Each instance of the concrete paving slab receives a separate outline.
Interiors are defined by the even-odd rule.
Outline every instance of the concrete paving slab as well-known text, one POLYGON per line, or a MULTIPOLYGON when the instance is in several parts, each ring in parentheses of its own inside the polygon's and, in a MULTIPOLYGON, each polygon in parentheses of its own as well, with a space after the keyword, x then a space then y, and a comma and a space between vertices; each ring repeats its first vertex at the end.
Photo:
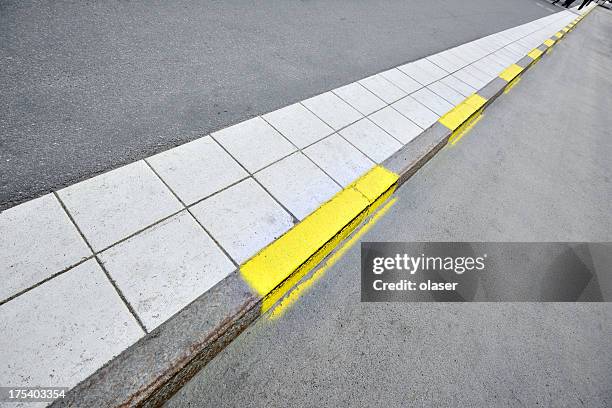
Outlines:
POLYGON ((452 55, 446 52, 442 52, 429 56, 426 58, 446 71, 451 73, 458 69, 460 64, 457 60, 454 59, 452 55))
POLYGON ((297 218, 301 220, 340 190, 340 186, 304 155, 298 152, 255 174, 255 178, 280 202, 297 218))
POLYGON ((407 93, 409 94, 423 87, 420 83, 416 81, 398 69, 394 68, 380 73, 381 77, 382 76, 407 93))
POLYGON ((333 128, 337 130, 357 121, 363 117, 363 115, 332 92, 327 92, 306 100, 302 101, 302 104, 333 128))
POLYGON ((445 55, 448 58, 454 61, 456 61, 457 65, 460 65, 458 69, 457 70, 462 68, 468 65, 475 60, 471 58, 471 57, 467 55, 457 51, 457 47, 456 47, 444 51, 445 55))
POLYGON ((2 355, 0 366, 0 385, 14 387, 73 387, 126 348, 138 340, 144 333, 96 261, 91 259, 20 296, 0 306, 0 348, 2 355))
POLYGON ((453 105, 443 98, 433 92, 427 88, 425 88, 416 92, 411 95, 415 99, 439 115, 442 116, 453 108, 453 105))
POLYGON ((393 104, 392 107, 408 118, 413 122, 422 128, 425 129, 431 126, 438 120, 440 116, 409 95, 408 96, 393 104))
POLYGON ((456 72, 452 74, 455 77, 475 89, 479 89, 486 85, 488 81, 479 77, 483 73, 477 73, 475 77, 473 67, 467 66, 456 72))
POLYGON ((296 103, 277 110, 264 115, 262 117, 291 142, 299 148, 305 147, 333 133, 333 129, 325 123, 301 104, 296 103))
POLYGON ((234 270, 235 266, 226 256, 188 212, 184 211, 103 252, 99 256, 110 275, 149 331, 155 328, 210 288, 234 270))
POLYGON ((358 82, 376 95, 381 99, 389 104, 394 102, 407 95, 407 93, 402 90, 380 75, 378 74, 363 79, 358 82))
POLYGON ((191 142, 151 157, 146 160, 160 177, 185 204, 189 205, 210 195, 248 176, 247 172, 215 141, 209 135, 191 142))
POLYGON ((339 134, 365 154, 376 163, 380 163, 402 147, 402 144, 367 118, 365 118, 357 122, 340 131, 339 134))
POLYGON ((438 80, 449 74, 449 73, 425 58, 400 66, 397 68, 418 82, 425 86, 438 80))
POLYGON ((374 163, 361 152, 340 136, 336 134, 320 141, 304 150, 305 154, 331 177, 342 186, 345 187, 373 167, 374 163))
POLYGON ((354 82, 331 91, 333 92, 360 112, 364 115, 368 115, 388 105, 381 99, 375 95, 358 82, 354 82))
POLYGON ((391 107, 390 106, 369 116, 370 119, 384 130, 395 138, 401 143, 405 144, 422 132, 422 129, 417 125, 391 107))
POLYGON ((54 195, 49 194, 0 213, 0 276, 2 283, 0 287, 0 302, 36 284, 92 255, 90 250, 67 215, 54 195))
POLYGON ((506 48, 502 48, 494 53, 492 56, 497 59, 498 62, 502 63, 506 66, 508 66, 516 62, 519 58, 515 57, 513 53, 512 55, 506 48))
POLYGON ((449 87, 453 89, 461 94, 465 97, 467 97, 476 92, 476 88, 474 88, 458 78, 453 75, 450 75, 440 80, 440 82, 449 87))
POLYGON ((181 204, 149 167, 145 162, 141 160, 58 191, 58 195, 75 221, 77 225, 94 250, 99 251, 178 211, 183 208, 181 204))
POLYGON ((241 264, 271 242, 283 234, 294 225, 292 217, 253 179, 249 178, 192 207, 190 211, 219 244, 224 248, 237 264, 241 264))
POLYGON ((297 149, 294 146, 270 125, 261 118, 257 117, 240 123, 213 133, 212 136, 241 164, 251 173, 253 173, 291 153, 297 149))
POLYGON ((452 104, 457 105, 462 102, 466 98, 462 94, 452 88, 441 81, 438 81, 431 84, 427 87, 428 89, 444 99, 452 104))

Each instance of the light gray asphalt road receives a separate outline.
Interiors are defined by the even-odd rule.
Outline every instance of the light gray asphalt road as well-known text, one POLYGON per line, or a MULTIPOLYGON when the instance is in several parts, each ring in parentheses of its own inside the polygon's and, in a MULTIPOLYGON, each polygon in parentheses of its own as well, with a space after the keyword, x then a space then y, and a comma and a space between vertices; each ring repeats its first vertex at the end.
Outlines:
POLYGON ((0 0, 0 211, 25 200, 188 141, 224 127, 414 59, 550 14, 548 3, 541 0, 485 0, 455 1, 445 0, 301 1, 187 0, 154 2, 105 0, 95 2, 0 0))
MULTIPOLYGON (((500 406, 611 407, 612 399, 612 303, 504 303, 438 304, 429 303, 361 304, 359 290, 359 248, 357 244, 278 320, 260 319, 207 366, 170 401, 169 407, 212 407, 361 406, 374 407, 435 406, 500 406)), ((612 160, 612 115, 612 78, 607 70, 612 64, 609 40, 612 36, 612 11, 597 10, 546 58, 527 74, 513 91, 496 101, 479 124, 455 146, 446 148, 396 193, 398 203, 363 237, 362 241, 462 240, 473 241, 610 241, 612 237, 612 160)))

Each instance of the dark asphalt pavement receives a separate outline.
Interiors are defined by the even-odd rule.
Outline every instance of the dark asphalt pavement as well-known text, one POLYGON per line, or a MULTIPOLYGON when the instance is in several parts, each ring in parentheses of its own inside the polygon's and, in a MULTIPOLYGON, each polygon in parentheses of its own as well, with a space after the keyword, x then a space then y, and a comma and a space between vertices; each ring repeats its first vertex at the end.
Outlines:
MULTIPOLYGON (((171 407, 410 407, 612 407, 612 303, 360 303, 360 244, 356 244, 276 321, 264 316, 226 348, 167 404, 171 407)), ((447 146, 397 192, 395 205, 360 239, 367 242, 406 241, 612 241, 612 148, 610 107, 612 103, 612 78, 606 69, 612 65, 609 41, 612 35, 612 11, 597 9, 512 89, 488 108, 482 120, 454 146, 447 146)))
POLYGON ((0 1, 0 8, 0 166, 0 210, 48 192, 199 137, 210 132, 403 63, 549 14, 552 6, 541 0, 452 0, 304 1, 119 1, 0 1))

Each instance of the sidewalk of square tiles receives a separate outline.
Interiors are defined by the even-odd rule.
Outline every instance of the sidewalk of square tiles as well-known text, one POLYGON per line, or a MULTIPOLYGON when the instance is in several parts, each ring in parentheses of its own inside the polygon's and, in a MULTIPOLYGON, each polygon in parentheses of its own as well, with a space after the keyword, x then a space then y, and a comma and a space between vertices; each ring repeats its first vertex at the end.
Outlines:
POLYGON ((269 243, 273 241, 355 179, 421 133, 447 111, 573 19, 573 13, 553 15, 396 67, 213 133, 202 138, 21 205, 0 214, 0 227, 6 232, 0 243, 0 276, 7 284, 0 289, 0 302, 24 292, 0 306, 2 331, 19 326, 0 342, 7 350, 24 337, 17 351, 28 354, 22 367, 11 361, 18 355, 7 356, 8 365, 0 366, 0 380, 30 374, 28 382, 14 385, 47 385, 51 374, 58 385, 75 384, 145 334, 131 310, 150 332, 269 243), (99 353, 96 358, 80 361, 78 349, 99 353), (40 356, 60 343, 65 345, 46 360, 40 356), (51 306, 55 295, 65 300, 61 307, 51 306), (48 312, 49 322, 38 322, 42 311, 48 312), (45 360, 35 369, 36 359, 45 360), (58 359, 67 359, 62 367, 58 359))

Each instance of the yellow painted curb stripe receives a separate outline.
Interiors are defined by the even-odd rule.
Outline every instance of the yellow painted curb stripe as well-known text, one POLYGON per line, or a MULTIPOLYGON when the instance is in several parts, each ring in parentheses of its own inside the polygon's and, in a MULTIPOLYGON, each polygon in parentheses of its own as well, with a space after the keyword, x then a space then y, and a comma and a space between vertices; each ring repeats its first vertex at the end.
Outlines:
POLYGON ((481 120, 483 116, 482 111, 479 111, 453 133, 449 139, 449 144, 454 145, 466 134, 481 120))
POLYGON ((569 28, 565 27, 561 30, 566 33, 569 31, 569 28))
POLYGON ((511 81, 522 72, 524 68, 516 64, 512 64, 512 65, 505 69, 499 76, 501 78, 509 82, 511 81))
POLYGON ((473 94, 439 119, 439 122, 452 131, 456 130, 473 115, 483 107, 487 100, 478 94, 473 94))
POLYGON ((393 193, 399 176, 380 166, 376 166, 365 175, 341 191, 285 234, 240 266, 240 274, 253 290, 263 297, 262 312, 266 311, 311 269, 316 265, 341 241, 345 238, 379 205, 393 193))
POLYGON ((556 32, 554 36, 558 39, 562 38, 563 37, 563 33, 559 32, 556 32))
POLYGON ((555 43, 555 41, 551 39, 548 39, 544 41, 544 44, 548 47, 550 47, 554 45, 555 43))
POLYGON ((360 228, 329 257, 322 266, 318 269, 306 280, 291 289, 291 292, 277 305, 269 316, 271 319, 275 319, 283 315, 285 311, 293 305, 300 297, 304 293, 334 265, 365 233, 369 231, 374 224, 392 207, 398 198, 393 198, 388 201, 360 228))
POLYGON ((535 60, 537 60, 543 53, 544 52, 537 48, 534 49, 528 53, 528 56, 535 60))
POLYGON ((505 87, 504 92, 506 94, 516 86, 521 79, 520 77, 517 77, 510 82, 509 82, 507 86, 505 87))

